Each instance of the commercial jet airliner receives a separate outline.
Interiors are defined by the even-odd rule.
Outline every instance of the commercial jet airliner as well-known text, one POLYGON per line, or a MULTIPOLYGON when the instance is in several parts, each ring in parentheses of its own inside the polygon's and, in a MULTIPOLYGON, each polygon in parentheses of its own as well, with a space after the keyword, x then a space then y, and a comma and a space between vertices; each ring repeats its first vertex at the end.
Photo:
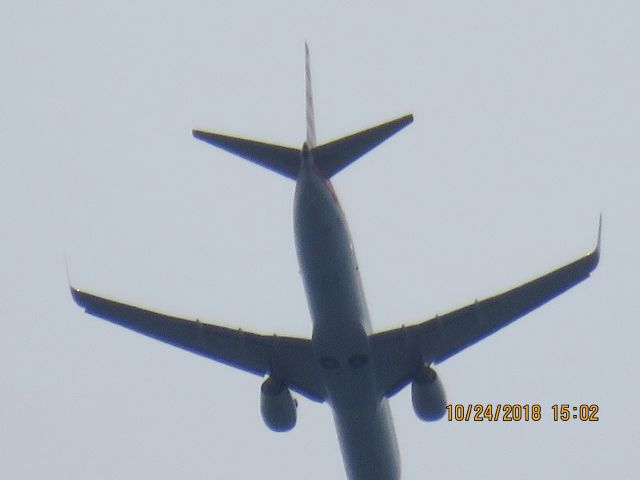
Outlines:
POLYGON ((439 378, 432 367, 509 324, 587 278, 599 263, 601 223, 594 251, 545 275, 499 294, 420 323, 380 332, 372 330, 357 262, 345 217, 330 181, 331 177, 413 121, 411 114, 319 146, 316 140, 308 49, 305 45, 307 135, 301 149, 265 143, 199 130, 192 131, 196 138, 265 167, 295 181, 294 216, 296 249, 313 326, 312 338, 263 335, 168 315, 129 305, 72 287, 74 301, 91 314, 167 343, 266 378, 261 387, 260 409, 265 423, 272 430, 280 432, 291 430, 296 422, 297 401, 292 397, 291 391, 318 402, 327 402, 332 410, 347 476, 351 480, 394 480, 400 478, 400 459, 388 399, 410 383, 414 412, 424 421, 440 420, 446 409, 445 394, 439 378))

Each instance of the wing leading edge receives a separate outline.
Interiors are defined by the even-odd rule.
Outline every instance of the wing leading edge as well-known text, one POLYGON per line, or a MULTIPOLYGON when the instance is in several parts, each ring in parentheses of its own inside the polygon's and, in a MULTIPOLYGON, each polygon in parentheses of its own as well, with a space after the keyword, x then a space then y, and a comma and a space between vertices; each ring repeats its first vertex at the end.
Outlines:
POLYGON ((262 376, 269 374, 286 384, 293 390, 310 399, 320 402, 325 401, 325 390, 321 380, 321 376, 308 339, 262 335, 214 325, 207 323, 179 318, 147 310, 94 295, 72 287, 71 291, 74 301, 88 313, 156 339, 231 366, 262 376))
POLYGON ((425 363, 440 363, 513 322, 586 279, 598 264, 600 256, 601 220, 600 222, 597 245, 593 251, 574 261, 547 274, 498 295, 478 301, 459 309, 418 324, 378 333, 371 337, 372 354, 376 368, 376 373, 380 387, 387 396, 391 396, 408 384, 419 366, 425 363))

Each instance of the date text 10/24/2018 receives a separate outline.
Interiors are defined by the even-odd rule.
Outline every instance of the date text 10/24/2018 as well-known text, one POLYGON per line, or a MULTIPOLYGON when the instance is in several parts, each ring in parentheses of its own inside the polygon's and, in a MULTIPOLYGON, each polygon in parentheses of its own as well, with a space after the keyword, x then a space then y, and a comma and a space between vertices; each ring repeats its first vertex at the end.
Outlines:
MULTIPOLYGON (((543 419, 543 408, 538 404, 448 404, 446 408, 448 421, 465 422, 480 422, 485 421, 494 422, 498 421, 507 422, 531 421, 537 422, 543 419)), ((598 422, 599 405, 595 404, 582 404, 578 405, 564 404, 552 404, 551 410, 553 421, 558 422, 578 421, 583 422, 598 422)))

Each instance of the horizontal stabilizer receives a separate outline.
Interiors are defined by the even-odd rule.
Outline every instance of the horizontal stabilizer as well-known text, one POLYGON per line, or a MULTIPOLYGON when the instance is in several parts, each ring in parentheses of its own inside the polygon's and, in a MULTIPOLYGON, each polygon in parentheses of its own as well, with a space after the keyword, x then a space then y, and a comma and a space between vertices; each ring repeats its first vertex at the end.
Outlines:
POLYGON ((356 133, 317 147, 312 150, 315 164, 316 166, 323 174, 328 179, 387 139, 409 124, 413 122, 413 115, 410 114, 386 123, 356 133))
MULTIPOLYGON (((409 124, 413 121, 413 115, 410 114, 380 125, 370 128, 316 147, 312 149, 315 165, 325 178, 329 178, 337 173, 409 124)), ((198 139, 255 163, 296 181, 300 168, 300 150, 295 148, 272 144, 210 132, 199 130, 193 130, 193 136, 198 139)))
POLYGON ((193 136, 198 139, 274 171, 294 180, 297 178, 300 166, 300 150, 298 149, 279 145, 271 144, 209 132, 198 130, 193 130, 193 136))

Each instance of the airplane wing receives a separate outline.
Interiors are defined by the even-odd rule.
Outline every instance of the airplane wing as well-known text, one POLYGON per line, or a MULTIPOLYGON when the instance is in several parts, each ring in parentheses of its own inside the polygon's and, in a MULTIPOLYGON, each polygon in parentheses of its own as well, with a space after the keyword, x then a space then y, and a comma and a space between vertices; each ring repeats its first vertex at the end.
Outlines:
POLYGON ((74 301, 88 313, 156 339, 231 366, 262 376, 269 373, 287 385, 293 390, 312 400, 320 402, 325 401, 325 390, 321 380, 321 374, 311 348, 311 341, 307 339, 262 335, 214 325, 207 323, 170 316, 100 297, 72 287, 71 291, 74 301))
POLYGON ((596 248, 587 255, 549 273, 498 295, 478 301, 459 309, 418 324, 378 333, 371 336, 372 357, 379 385, 387 396, 392 396, 409 383, 418 367, 425 363, 440 363, 499 330, 586 279, 598 264, 600 255, 600 225, 596 248))

